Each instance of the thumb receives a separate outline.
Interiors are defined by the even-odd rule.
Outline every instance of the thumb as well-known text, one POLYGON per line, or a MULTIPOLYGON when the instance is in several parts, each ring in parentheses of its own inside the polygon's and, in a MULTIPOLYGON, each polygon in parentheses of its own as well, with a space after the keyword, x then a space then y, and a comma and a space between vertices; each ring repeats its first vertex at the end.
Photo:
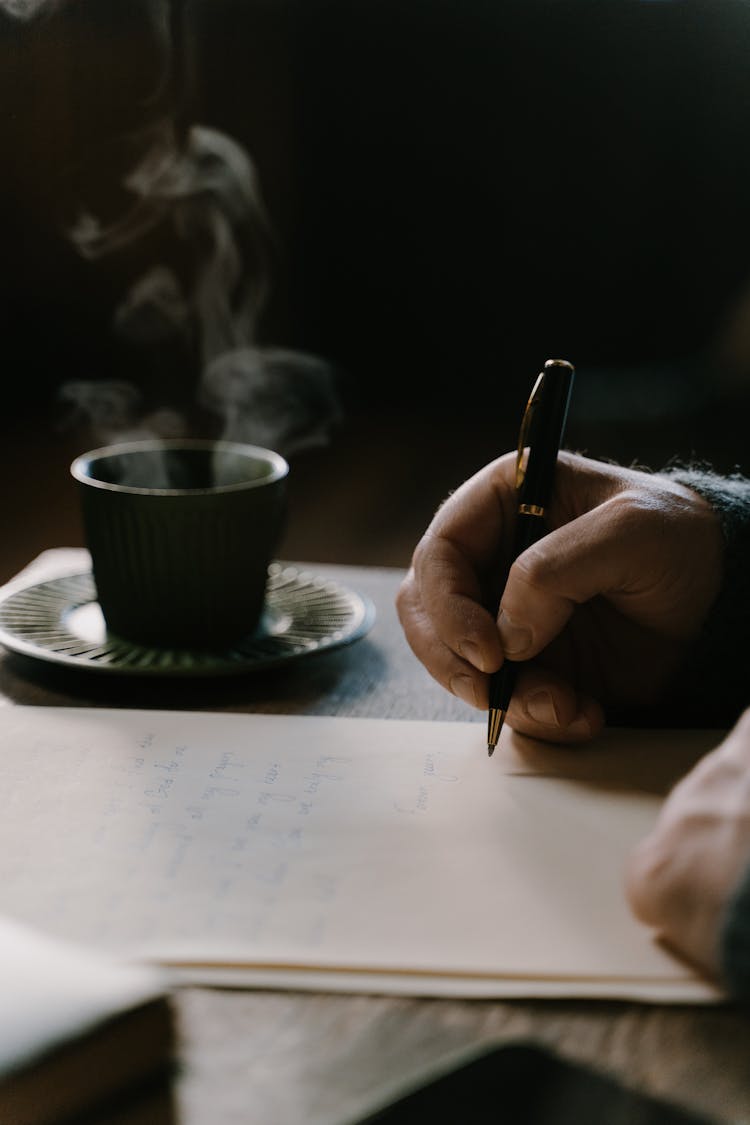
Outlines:
POLYGON ((511 567, 500 605, 497 623, 504 652, 510 659, 529 660, 547 647, 564 628, 576 607, 599 595, 614 595, 644 582, 644 545, 652 530, 638 503, 631 503, 632 493, 622 492, 545 536, 521 554, 511 567))

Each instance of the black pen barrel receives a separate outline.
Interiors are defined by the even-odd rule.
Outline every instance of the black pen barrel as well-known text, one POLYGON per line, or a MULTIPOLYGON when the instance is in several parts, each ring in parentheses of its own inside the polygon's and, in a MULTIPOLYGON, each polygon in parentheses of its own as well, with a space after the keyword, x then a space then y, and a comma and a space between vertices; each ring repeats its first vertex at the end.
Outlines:
MULTIPOLYGON (((512 558, 517 558, 545 534, 545 518, 547 504, 551 495, 558 454, 566 423, 574 373, 573 365, 564 360, 548 360, 534 387, 525 412, 519 439, 519 459, 517 465, 517 477, 520 481, 512 558)), ((518 664, 506 658, 500 669, 490 677, 488 728, 488 751, 491 755, 497 743, 511 700, 518 671, 518 664)))
POLYGON ((489 704, 490 711, 499 711, 506 712, 510 704, 515 685, 519 663, 506 659, 498 673, 493 676, 490 681, 489 704))
MULTIPOLYGON (((518 664, 513 661, 506 659, 498 673, 491 678, 489 706, 493 709, 505 711, 509 705, 515 683, 518 664)), ((514 554, 516 558, 543 536, 546 531, 544 520, 538 516, 528 515, 519 513, 516 518, 514 537, 514 554)))
POLYGON ((524 480, 519 493, 519 502, 545 508, 551 493, 558 453, 565 427, 575 369, 566 361, 551 360, 546 363, 538 398, 535 402, 529 439, 535 455, 528 457, 524 480))
POLYGON ((521 513, 517 513, 513 539, 513 558, 516 559, 548 532, 543 516, 521 513))

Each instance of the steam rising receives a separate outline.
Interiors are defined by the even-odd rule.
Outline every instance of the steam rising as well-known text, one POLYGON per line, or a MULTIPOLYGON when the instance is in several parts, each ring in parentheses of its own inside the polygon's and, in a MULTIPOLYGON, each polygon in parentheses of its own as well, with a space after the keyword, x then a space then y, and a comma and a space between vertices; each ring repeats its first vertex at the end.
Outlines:
POLYGON ((156 436, 177 438, 185 435, 184 419, 178 411, 165 407, 149 412, 144 411, 142 395, 135 385, 124 381, 81 381, 69 381, 61 389, 60 396, 62 401, 69 404, 90 423, 98 440, 105 444, 113 442, 138 440, 156 436))
MULTIPOLYGON (((131 250, 158 229, 169 233, 180 261, 179 268, 167 262, 154 262, 133 282, 115 310, 113 328, 122 339, 146 349, 166 342, 181 345, 187 371, 197 356, 199 372, 196 400, 224 421, 222 437, 275 448, 285 454, 323 442, 340 413, 329 368, 320 360, 286 350, 260 347, 256 341, 259 320, 268 295, 270 233, 255 169, 246 152, 229 135, 196 125, 179 139, 170 120, 161 120, 152 128, 144 156, 123 182, 133 204, 114 221, 106 224, 90 211, 82 212, 68 234, 80 255, 94 263, 131 250)), ((143 395, 127 382, 66 383, 62 395, 86 414, 102 440, 138 436, 176 436, 186 428, 170 404, 143 414, 143 395)))
POLYGON ((28 21, 39 16, 49 14, 59 7, 66 0, 0 0, 0 12, 19 21, 28 21))

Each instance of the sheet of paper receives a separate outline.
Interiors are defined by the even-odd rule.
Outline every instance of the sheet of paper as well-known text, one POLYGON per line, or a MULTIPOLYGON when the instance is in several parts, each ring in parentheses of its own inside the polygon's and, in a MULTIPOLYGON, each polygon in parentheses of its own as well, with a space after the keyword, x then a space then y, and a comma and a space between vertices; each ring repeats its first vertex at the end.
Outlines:
MULTIPOLYGON (((89 1031, 120 1013, 151 1001, 162 995, 166 986, 166 979, 150 967, 125 964, 94 953, 91 949, 60 942, 27 927, 0 916, 0 1087, 2 1076, 28 1064, 35 1056, 89 1031)), ((2 1116, 3 1095, 0 1089, 0 1120, 2 1116)))
POLYGON ((88 709, 7 707, 0 710, 0 781, 5 797, 0 829, 0 876, 4 911, 52 933, 113 951, 176 965, 193 980, 446 995, 599 995, 695 1001, 718 995, 659 945, 629 914, 622 890, 622 868, 631 846, 650 829, 669 778, 719 739, 715 734, 611 732, 596 748, 561 751, 505 734, 493 759, 486 757, 483 724, 88 709))

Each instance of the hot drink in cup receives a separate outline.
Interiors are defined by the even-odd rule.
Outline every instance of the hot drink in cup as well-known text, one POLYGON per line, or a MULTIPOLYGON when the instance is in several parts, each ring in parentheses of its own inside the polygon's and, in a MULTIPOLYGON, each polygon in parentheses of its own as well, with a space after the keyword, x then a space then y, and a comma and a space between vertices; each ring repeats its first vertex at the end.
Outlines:
POLYGON ((109 631, 147 646, 195 648, 223 648, 256 630, 263 606, 268 567, 284 527, 287 463, 278 453, 259 447, 224 441, 155 439, 102 447, 79 456, 70 468, 80 490, 86 540, 91 553, 98 599, 109 631))

